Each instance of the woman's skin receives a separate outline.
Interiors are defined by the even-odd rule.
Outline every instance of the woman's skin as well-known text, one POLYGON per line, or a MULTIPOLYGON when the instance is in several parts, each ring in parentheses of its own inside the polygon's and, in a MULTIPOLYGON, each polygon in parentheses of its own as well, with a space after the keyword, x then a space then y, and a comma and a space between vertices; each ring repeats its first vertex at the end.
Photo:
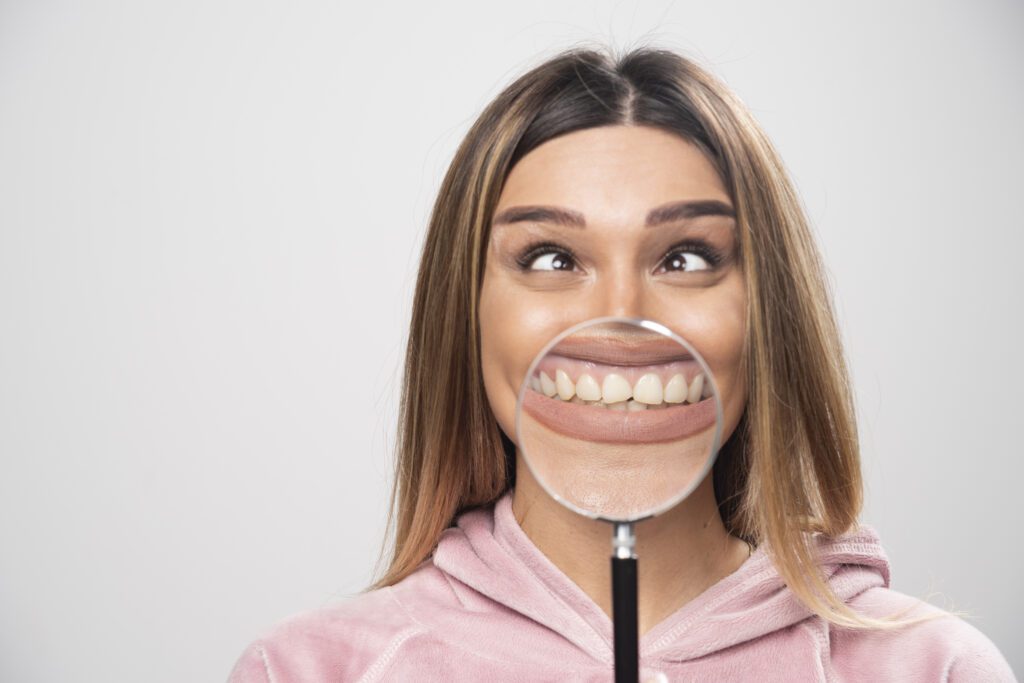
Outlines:
MULTIPOLYGON (((723 441, 734 431, 746 402, 746 386, 740 367, 745 330, 745 288, 736 252, 735 221, 731 215, 679 216, 658 225, 644 226, 651 210, 680 201, 716 200, 731 209, 729 197, 713 166, 693 144, 673 134, 643 126, 609 126, 574 132, 549 141, 524 156, 508 175, 495 211, 479 305, 484 382, 488 400, 501 428, 515 441, 515 408, 518 389, 534 357, 553 337, 572 325, 601 315, 653 319, 680 333, 705 358, 717 382, 724 412, 723 441), (527 206, 555 207, 580 214, 585 228, 536 219, 502 221, 507 209, 527 206), (525 254, 539 241, 558 244, 542 253, 525 254), (702 243, 722 257, 716 265, 699 248, 702 243)), ((740 566, 749 555, 747 544, 724 529, 709 474, 688 498, 668 512, 636 524, 639 574, 639 627, 641 635, 740 566)), ((611 524, 582 517, 557 503, 543 490, 517 452, 517 484, 512 496, 515 517, 534 544, 610 616, 611 610, 610 580, 611 524)))

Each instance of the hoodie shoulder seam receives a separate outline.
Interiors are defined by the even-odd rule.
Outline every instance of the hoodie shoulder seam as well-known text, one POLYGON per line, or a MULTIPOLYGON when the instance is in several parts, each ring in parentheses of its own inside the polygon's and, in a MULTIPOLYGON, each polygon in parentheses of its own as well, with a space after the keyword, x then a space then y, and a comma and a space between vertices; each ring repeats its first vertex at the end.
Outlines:
POLYGON ((823 626, 821 617, 809 617, 798 624, 800 628, 804 629, 812 640, 817 646, 822 676, 825 683, 831 683, 837 680, 832 667, 831 656, 831 645, 830 632, 827 626, 823 626))
POLYGON ((386 648, 376 657, 371 665, 358 679, 358 683, 370 683, 380 679, 392 662, 396 654, 408 640, 422 633, 421 629, 416 627, 401 629, 391 640, 386 648))

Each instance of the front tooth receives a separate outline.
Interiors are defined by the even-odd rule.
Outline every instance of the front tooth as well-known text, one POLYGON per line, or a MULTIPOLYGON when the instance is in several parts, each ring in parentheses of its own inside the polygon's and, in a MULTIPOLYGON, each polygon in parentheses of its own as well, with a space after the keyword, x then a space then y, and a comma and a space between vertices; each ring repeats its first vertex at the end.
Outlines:
POLYGON ((618 401, 620 402, 608 403, 606 407, 611 410, 620 411, 627 411, 627 401, 618 401))
POLYGON ((703 387, 703 383, 704 377, 702 373, 695 377, 689 389, 687 398, 688 402, 692 404, 699 401, 703 387))
POLYGON ((558 395, 562 400, 567 401, 572 398, 575 393, 575 385, 564 370, 558 369, 556 372, 556 387, 558 395))
POLYGON ((584 373, 578 378, 575 389, 578 396, 585 401, 599 401, 602 397, 601 388, 596 381, 591 375, 584 373))
POLYGON ((682 374, 675 374, 664 387, 664 401, 667 403, 681 403, 685 401, 687 397, 688 391, 687 385, 685 379, 682 374))
POLYGON ((661 381, 658 375, 654 373, 645 373, 637 382, 633 390, 633 397, 635 401, 646 404, 657 404, 662 402, 663 398, 663 391, 661 381))
POLYGON ((543 370, 540 375, 541 389, 544 394, 549 397, 553 397, 557 392, 556 386, 554 382, 543 370))
POLYGON ((540 380, 535 376, 530 376, 530 386, 532 390, 538 393, 542 391, 540 380))
MULTIPOLYGON (((626 402, 626 409, 629 411, 645 411, 650 407, 646 404, 635 400, 630 400, 626 402)), ((655 406, 651 406, 652 408, 655 406)))
POLYGON ((625 401, 631 397, 632 393, 632 388, 627 380, 620 375, 613 373, 609 373, 604 379, 602 386, 602 400, 606 403, 613 403, 625 401))
POLYGON ((701 393, 701 398, 704 399, 710 397, 712 392, 711 385, 710 381, 705 381, 704 384, 703 389, 701 393))

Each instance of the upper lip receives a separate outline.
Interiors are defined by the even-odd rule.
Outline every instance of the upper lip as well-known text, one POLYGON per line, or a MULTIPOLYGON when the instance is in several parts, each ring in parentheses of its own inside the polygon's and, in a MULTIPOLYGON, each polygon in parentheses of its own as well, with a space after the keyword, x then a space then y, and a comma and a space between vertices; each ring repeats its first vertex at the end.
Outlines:
POLYGON ((665 337, 623 339, 614 337, 577 337, 570 336, 557 344, 549 353, 597 363, 613 365, 653 365, 677 361, 692 360, 693 356, 677 342, 672 339, 665 337))

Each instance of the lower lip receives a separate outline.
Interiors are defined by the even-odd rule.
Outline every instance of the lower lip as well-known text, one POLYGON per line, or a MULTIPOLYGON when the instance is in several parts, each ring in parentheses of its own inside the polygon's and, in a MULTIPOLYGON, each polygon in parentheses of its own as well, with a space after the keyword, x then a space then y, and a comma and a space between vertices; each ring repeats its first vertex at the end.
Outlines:
POLYGON ((652 443, 681 440, 700 432, 715 424, 716 412, 713 398, 709 397, 695 404, 680 404, 660 409, 637 411, 618 411, 550 398, 541 393, 527 389, 523 401, 523 410, 536 420, 557 433, 586 441, 606 443, 652 443))

